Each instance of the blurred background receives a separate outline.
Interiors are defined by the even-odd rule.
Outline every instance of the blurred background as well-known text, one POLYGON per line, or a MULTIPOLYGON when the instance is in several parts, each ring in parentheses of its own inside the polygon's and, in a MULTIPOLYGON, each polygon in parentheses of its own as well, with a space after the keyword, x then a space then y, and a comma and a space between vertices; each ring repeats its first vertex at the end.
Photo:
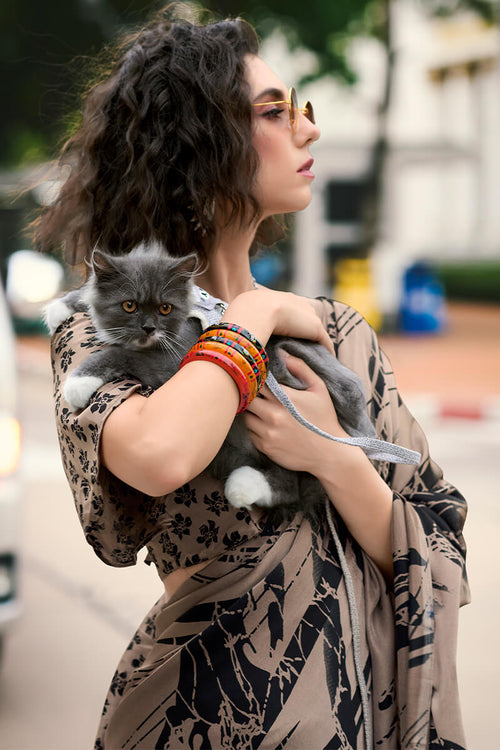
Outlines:
MULTIPOLYGON (((470 750, 493 750, 498 747, 495 716, 500 660, 492 648, 500 625, 499 570, 495 549, 500 531, 498 455, 500 436, 500 0, 207 0, 202 7, 219 15, 242 15, 255 24, 262 39, 262 55, 288 86, 296 84, 300 102, 311 99, 322 136, 313 149, 315 178, 311 207, 290 221, 287 239, 255 259, 253 271, 261 283, 311 296, 326 294, 359 308, 378 332, 395 369, 400 391, 427 433, 433 456, 470 502, 467 539, 473 603, 462 610, 458 662, 465 726, 470 750)), ((22 0, 4 0, 0 8, 0 352, 0 654, 4 643, 0 680, 0 750, 83 750, 91 748, 100 709, 116 663, 140 620, 162 590, 146 565, 120 571, 103 566, 85 545, 60 464, 53 420, 48 341, 40 315, 44 302, 73 283, 75 278, 56 257, 38 256, 25 230, 38 208, 52 200, 62 178, 52 166, 59 147, 78 120, 79 100, 92 72, 94 55, 119 32, 141 23, 160 4, 139 0, 22 0)))

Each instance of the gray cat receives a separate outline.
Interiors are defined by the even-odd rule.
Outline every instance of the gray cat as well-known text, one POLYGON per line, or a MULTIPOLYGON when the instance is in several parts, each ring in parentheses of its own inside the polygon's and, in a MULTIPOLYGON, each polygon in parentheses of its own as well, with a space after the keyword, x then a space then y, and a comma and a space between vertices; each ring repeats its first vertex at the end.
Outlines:
MULTIPOLYGON (((89 313, 99 339, 108 346, 93 353, 69 375, 64 386, 64 397, 73 411, 84 408, 99 387, 117 377, 130 376, 156 389, 176 373, 184 355, 196 341, 202 330, 199 319, 190 316, 193 303, 194 276, 197 260, 195 254, 180 259, 169 256, 160 244, 141 244, 127 255, 115 256, 96 250, 93 255, 91 276, 82 287, 51 303, 46 310, 46 321, 51 333, 73 312, 84 311, 89 313)), ((289 471, 275 464, 252 445, 242 417, 236 417, 221 449, 208 469, 215 477, 224 481, 226 498, 236 507, 248 507, 254 503, 263 506, 287 506, 290 511, 322 501, 324 494, 318 481, 309 475, 289 471)), ((364 387, 358 376, 343 365, 321 345, 301 340, 272 336, 266 347, 270 362, 270 370, 281 384, 302 390, 306 386, 288 371, 280 349, 301 358, 323 379, 334 403, 340 423, 350 436, 375 436, 375 431, 367 415, 364 387)))

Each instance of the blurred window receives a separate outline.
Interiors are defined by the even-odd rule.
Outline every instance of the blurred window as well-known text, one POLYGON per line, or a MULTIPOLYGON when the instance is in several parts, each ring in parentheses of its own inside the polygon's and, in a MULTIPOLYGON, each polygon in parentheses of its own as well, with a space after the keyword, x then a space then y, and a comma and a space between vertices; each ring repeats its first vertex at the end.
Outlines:
POLYGON ((357 223, 361 221, 362 211, 362 206, 365 184, 363 181, 348 181, 332 180, 327 183, 325 191, 325 203, 326 221, 333 223, 357 223))

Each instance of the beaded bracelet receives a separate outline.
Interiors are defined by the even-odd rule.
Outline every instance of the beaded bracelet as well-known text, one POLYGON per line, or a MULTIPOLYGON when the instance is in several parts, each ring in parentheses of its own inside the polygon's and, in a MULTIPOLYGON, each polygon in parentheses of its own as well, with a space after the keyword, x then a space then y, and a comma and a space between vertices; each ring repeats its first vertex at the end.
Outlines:
POLYGON ((258 341, 250 334, 242 328, 233 324, 221 324, 221 326, 211 326, 207 328, 201 336, 199 340, 203 340, 213 336, 222 337, 228 340, 233 341, 243 347, 248 354, 255 362, 258 366, 262 377, 262 385, 267 377, 269 359, 266 351, 258 341))

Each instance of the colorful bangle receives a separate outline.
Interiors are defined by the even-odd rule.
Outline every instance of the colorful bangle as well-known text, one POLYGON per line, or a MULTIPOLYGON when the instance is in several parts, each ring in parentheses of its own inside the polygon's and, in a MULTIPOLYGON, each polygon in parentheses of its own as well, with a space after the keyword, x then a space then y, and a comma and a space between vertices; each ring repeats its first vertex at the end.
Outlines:
POLYGON ((245 329, 238 324, 225 323, 209 326, 201 335, 198 340, 191 348, 182 361, 180 367, 192 361, 201 360, 210 361, 220 366, 230 374, 237 386, 240 394, 240 401, 237 413, 244 411, 256 396, 264 384, 267 376, 269 359, 266 351, 257 339, 245 329))
POLYGON ((227 322, 222 322, 210 326, 205 329, 204 333, 211 331, 218 331, 216 330, 221 329, 239 334, 252 344, 257 349, 267 366, 269 362, 269 359, 266 350, 262 345, 249 331, 238 325, 227 322))
POLYGON ((240 413, 246 409, 252 400, 251 394, 250 385, 245 375, 242 371, 232 359, 220 352, 208 350, 204 348, 197 350, 192 347, 183 359, 180 365, 181 368, 190 362, 204 360, 213 362, 222 368, 231 375, 237 386, 240 394, 240 399, 237 413, 240 413))
POLYGON ((265 379, 265 371, 263 372, 261 365, 245 346, 238 342, 225 337, 213 335, 202 336, 198 341, 199 343, 214 342, 230 348, 235 351, 244 358, 251 368, 252 372, 254 372, 257 378, 259 389, 261 388, 265 379))
MULTIPOLYGON (((214 329, 205 331, 201 336, 199 340, 223 340, 230 345, 235 344, 244 350, 246 356, 257 364, 264 379, 267 375, 267 364, 259 349, 246 338, 236 332, 223 329, 214 329)), ((266 357, 267 360, 267 352, 266 357)))
POLYGON ((200 337, 199 341, 212 336, 223 337, 236 343, 244 347, 245 349, 258 365, 262 378, 262 386, 265 381, 267 376, 269 359, 266 351, 257 340, 247 331, 240 326, 233 324, 221 324, 221 326, 209 326, 200 337))
POLYGON ((220 354, 227 358, 231 359, 242 373, 246 380, 250 389, 252 399, 256 396, 259 390, 259 373, 255 371, 246 359, 235 350, 221 343, 210 341, 197 342, 192 348, 195 352, 212 351, 220 354))

